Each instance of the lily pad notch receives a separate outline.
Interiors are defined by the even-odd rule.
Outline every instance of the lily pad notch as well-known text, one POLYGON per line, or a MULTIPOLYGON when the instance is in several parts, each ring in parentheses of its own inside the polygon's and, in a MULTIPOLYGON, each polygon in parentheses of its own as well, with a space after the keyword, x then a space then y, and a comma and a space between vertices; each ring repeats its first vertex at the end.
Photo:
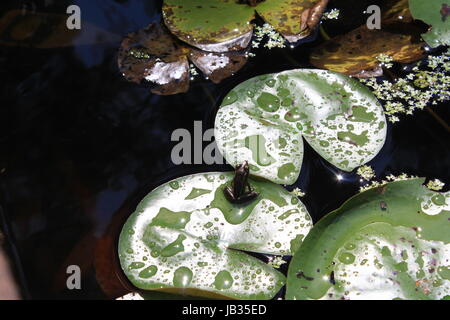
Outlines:
POLYGON ((303 157, 303 138, 326 160, 341 170, 351 171, 371 160, 381 149, 385 141, 387 130, 385 115, 382 107, 370 90, 356 80, 344 75, 324 70, 308 69, 297 69, 274 74, 261 75, 243 82, 233 89, 224 99, 217 113, 215 121, 215 137, 220 151, 229 164, 235 166, 248 160, 252 175, 264 178, 276 183, 291 185, 297 180, 301 169, 303 157))
POLYGON ((257 15, 272 26, 286 39, 290 42, 295 42, 309 35, 318 24, 322 14, 326 8, 328 0, 277 0, 249 1, 227 0, 210 0, 206 2, 202 0, 165 0, 162 11, 165 24, 173 34, 181 40, 193 46, 206 51, 219 52, 226 52, 232 50, 241 50, 247 47, 252 37, 253 29, 251 22, 257 15))

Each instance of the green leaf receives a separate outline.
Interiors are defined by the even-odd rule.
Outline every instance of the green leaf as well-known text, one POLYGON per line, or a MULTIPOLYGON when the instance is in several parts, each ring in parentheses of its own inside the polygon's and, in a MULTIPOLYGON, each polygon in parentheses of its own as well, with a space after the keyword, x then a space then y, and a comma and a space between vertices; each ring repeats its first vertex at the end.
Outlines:
POLYGON ((267 0, 259 4, 256 8, 257 12, 266 22, 270 24, 290 42, 295 42, 309 35, 319 22, 322 15, 327 6, 328 0, 323 0, 319 1, 315 0, 281 0, 277 1, 267 0))
POLYGON ((181 40, 191 45, 207 51, 220 52, 232 50, 238 50, 246 48, 252 36, 253 27, 249 22, 254 19, 255 13, 254 8, 245 4, 238 4, 233 0, 165 0, 163 6, 163 15, 165 23, 171 32, 181 40))
POLYGON ((207 51, 218 52, 224 52, 232 50, 239 50, 247 47, 252 37, 253 27, 251 23, 258 13, 265 21, 269 23, 290 42, 295 42, 309 35, 319 22, 329 0, 274 0, 254 1, 257 6, 249 6, 250 1, 228 0, 182 0, 165 0, 162 9, 165 23, 171 32, 181 40, 191 45, 207 51))
POLYGON ((421 0, 409 0, 409 6, 411 13, 415 19, 421 20, 431 26, 431 30, 421 36, 431 48, 437 47, 441 45, 450 45, 450 18, 448 17, 450 9, 444 1, 438 0, 429 0, 425 1, 421 0))
POLYGON ((129 279, 137 288, 148 290, 161 290, 199 296, 216 296, 240 299, 270 299, 276 294, 284 283, 284 275, 262 262, 240 250, 273 254, 290 254, 300 243, 311 227, 311 220, 303 204, 294 196, 278 185, 267 182, 251 180, 251 185, 260 195, 252 202, 242 205, 231 204, 225 198, 223 190, 233 180, 233 173, 206 173, 179 178, 157 188, 145 197, 123 227, 119 241, 119 256, 122 268, 129 279))
POLYGON ((391 182, 384 186, 361 193, 348 200, 344 205, 326 216, 316 224, 294 256, 289 267, 286 298, 291 299, 441 299, 450 294, 450 235, 449 231, 450 217, 450 192, 444 193, 433 192, 422 186, 424 179, 414 179, 405 181, 391 182))
POLYGON ((248 160, 252 174, 280 184, 294 184, 300 172, 303 155, 303 147, 302 136, 325 159, 342 170, 350 171, 372 159, 379 151, 384 143, 386 135, 386 122, 382 107, 368 89, 355 80, 343 75, 323 70, 299 69, 279 73, 259 76, 241 83, 226 96, 217 114, 215 124, 215 135, 219 149, 229 163, 234 166, 248 160))

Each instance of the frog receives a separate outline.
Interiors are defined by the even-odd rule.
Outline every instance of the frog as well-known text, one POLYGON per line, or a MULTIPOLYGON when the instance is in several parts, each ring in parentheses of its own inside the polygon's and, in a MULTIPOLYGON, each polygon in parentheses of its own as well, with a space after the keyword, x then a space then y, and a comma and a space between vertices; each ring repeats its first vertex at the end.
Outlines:
POLYGON ((232 182, 231 186, 227 186, 224 190, 225 197, 229 202, 237 204, 241 204, 252 201, 258 197, 259 193, 253 190, 253 189, 248 181, 249 175, 250 173, 248 161, 244 161, 243 163, 235 167, 235 175, 232 182))

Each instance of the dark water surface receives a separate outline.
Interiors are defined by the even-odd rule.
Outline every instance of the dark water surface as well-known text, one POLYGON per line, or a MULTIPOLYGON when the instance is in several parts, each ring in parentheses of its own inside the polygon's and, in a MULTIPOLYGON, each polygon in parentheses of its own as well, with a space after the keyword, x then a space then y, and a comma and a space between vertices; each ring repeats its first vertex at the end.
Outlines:
MULTIPOLYGON (((237 74, 217 85, 202 79, 193 82, 188 93, 165 97, 151 94, 146 87, 127 82, 117 69, 117 50, 123 36, 160 19, 160 1, 114 0, 44 1, 2 1, 2 16, 13 9, 27 9, 26 15, 54 12, 66 20, 65 10, 70 3, 81 6, 83 23, 81 32, 48 48, 40 48, 37 41, 19 47, 11 35, 15 30, 6 28, 4 20, 0 21, 0 69, 1 75, 0 102, 0 184, 1 226, 6 233, 24 296, 30 298, 111 298, 127 292, 115 254, 116 241, 122 224, 143 196, 159 185, 171 179, 192 173, 231 170, 228 165, 174 165, 170 158, 171 149, 177 142, 170 142, 171 133, 178 128, 185 128, 193 133, 194 121, 202 121, 204 130, 212 128, 217 107, 227 92, 237 84, 256 75, 307 66, 308 51, 320 38, 293 49, 258 50, 256 56, 237 74), (66 290, 67 265, 79 265, 82 270, 82 290, 66 290)), ((407 173, 441 180, 450 184, 450 134, 429 112, 420 111, 389 127, 386 144, 377 157, 369 163, 381 178, 389 174, 407 173)), ((326 162, 305 143, 305 156, 301 176, 295 185, 308 193, 303 200, 315 222, 358 191, 360 184, 357 174, 342 172, 326 162), (336 174, 341 174, 344 178, 338 182, 336 174)), ((363 17, 356 16, 346 20, 338 29, 335 22, 330 23, 330 34, 344 32, 363 22, 363 17)), ((42 30, 38 40, 43 41, 51 34, 65 33, 51 24, 42 30)), ((447 106, 439 106, 434 109, 439 117, 449 122, 450 112, 447 106)), ((365 0, 358 3, 364 9, 365 0)), ((329 8, 338 7, 332 3, 329 8)))

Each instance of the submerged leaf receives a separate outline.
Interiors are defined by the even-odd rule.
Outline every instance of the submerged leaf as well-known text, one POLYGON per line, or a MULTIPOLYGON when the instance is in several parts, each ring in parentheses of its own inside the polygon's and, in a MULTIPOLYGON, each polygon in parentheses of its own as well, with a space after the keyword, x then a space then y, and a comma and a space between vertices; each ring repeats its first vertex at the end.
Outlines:
POLYGON ((242 68, 246 64, 247 60, 245 53, 241 52, 236 52, 218 53, 208 52, 192 49, 189 55, 189 58, 195 66, 200 69, 205 76, 209 78, 212 82, 217 83, 221 82, 222 80, 231 76, 242 68))
POLYGON ((160 94, 173 94, 186 92, 189 87, 189 64, 186 55, 185 48, 175 41, 171 35, 166 32, 160 25, 153 23, 147 27, 129 35, 124 39, 119 50, 118 62, 120 70, 129 81, 139 83, 144 79, 153 84, 152 92, 160 94))
POLYGON ((342 207, 329 214, 316 224, 292 259, 288 272, 287 299, 442 299, 450 295, 450 235, 448 228, 450 221, 450 192, 444 193, 433 192, 422 186, 424 179, 413 179, 404 181, 392 182, 384 186, 361 193, 348 200, 342 207))
POLYGON ((369 71, 378 67, 380 62, 375 58, 381 54, 386 54, 392 57, 396 61, 403 63, 409 63, 418 60, 424 56, 423 44, 418 37, 420 30, 412 26, 408 26, 404 33, 399 33, 401 25, 396 24, 395 27, 387 27, 382 30, 370 30, 364 25, 346 34, 337 36, 327 41, 312 50, 310 61, 314 66, 350 75, 366 76, 365 72, 359 73, 362 71, 369 71))
POLYGON ((12 10, 8 11, 2 11, 2 15, 0 19, 0 44, 3 46, 15 46, 28 47, 42 49, 87 45, 93 45, 107 43, 114 43, 121 40, 119 36, 110 32, 88 21, 83 21, 83 30, 77 29, 70 30, 67 26, 67 15, 41 12, 33 12, 33 14, 24 14, 24 10, 12 10))
POLYGON ((276 0, 254 1, 255 6, 249 5, 248 1, 230 0, 184 0, 164 0, 163 15, 165 23, 172 33, 182 41, 206 51, 219 52, 224 52, 232 50, 240 50, 247 47, 252 37, 253 26, 250 22, 259 14, 264 20, 270 24, 290 42, 294 42, 309 35, 319 22, 321 16, 326 7, 328 0, 276 0))
POLYGON ((382 25, 382 29, 369 29, 365 24, 345 34, 339 35, 331 39, 326 41, 311 51, 310 62, 316 67, 338 72, 353 76, 365 78, 382 75, 382 69, 376 56, 383 55, 388 55, 395 61, 402 63, 410 63, 420 59, 424 56, 423 43, 420 39, 420 34, 423 30, 412 23, 413 20, 408 8, 408 0, 390 0, 385 2, 381 9, 382 11, 381 21, 382 25))
POLYGON ((279 73, 259 76, 241 83, 226 96, 217 114, 215 124, 215 135, 219 149, 229 163, 234 166, 248 160, 252 174, 280 184, 291 184, 295 182, 300 172, 303 154, 302 135, 313 148, 329 162, 343 170, 350 171, 372 159, 379 151, 384 144, 386 133, 386 122, 382 108, 371 92, 357 81, 343 75, 323 70, 299 69, 279 73))
POLYGON ((437 47, 441 45, 450 45, 450 6, 442 1, 440 0, 430 0, 426 1, 420 0, 409 0, 410 11, 415 19, 419 19, 428 24, 431 25, 431 30, 421 36, 430 47, 437 47))
POLYGON ((243 67, 248 60, 244 52, 230 52, 222 54, 211 53, 191 48, 175 38, 160 24, 152 23, 147 27, 129 35, 124 39, 120 48, 118 60, 120 70, 129 81, 140 83, 145 80, 153 85, 152 92, 157 94, 168 95, 187 92, 189 88, 189 59, 209 78, 215 83, 219 83, 224 79, 232 75, 243 67))
POLYGON ((399 22, 408 23, 413 21, 413 20, 408 4, 408 0, 386 0, 381 7, 382 13, 381 20, 382 24, 386 25, 392 23, 399 22))
POLYGON ((272 254, 290 254, 300 243, 311 227, 311 220, 304 206, 298 199, 280 186, 265 182, 250 180, 251 186, 260 194, 254 201, 243 205, 231 204, 225 198, 223 190, 233 180, 233 173, 208 173, 183 177, 162 185, 153 191, 142 201, 123 227, 119 241, 119 255, 122 268, 131 282, 139 289, 171 291, 203 296, 219 296, 240 299, 271 299, 284 283, 284 276, 261 261, 240 251, 244 250, 272 254))

